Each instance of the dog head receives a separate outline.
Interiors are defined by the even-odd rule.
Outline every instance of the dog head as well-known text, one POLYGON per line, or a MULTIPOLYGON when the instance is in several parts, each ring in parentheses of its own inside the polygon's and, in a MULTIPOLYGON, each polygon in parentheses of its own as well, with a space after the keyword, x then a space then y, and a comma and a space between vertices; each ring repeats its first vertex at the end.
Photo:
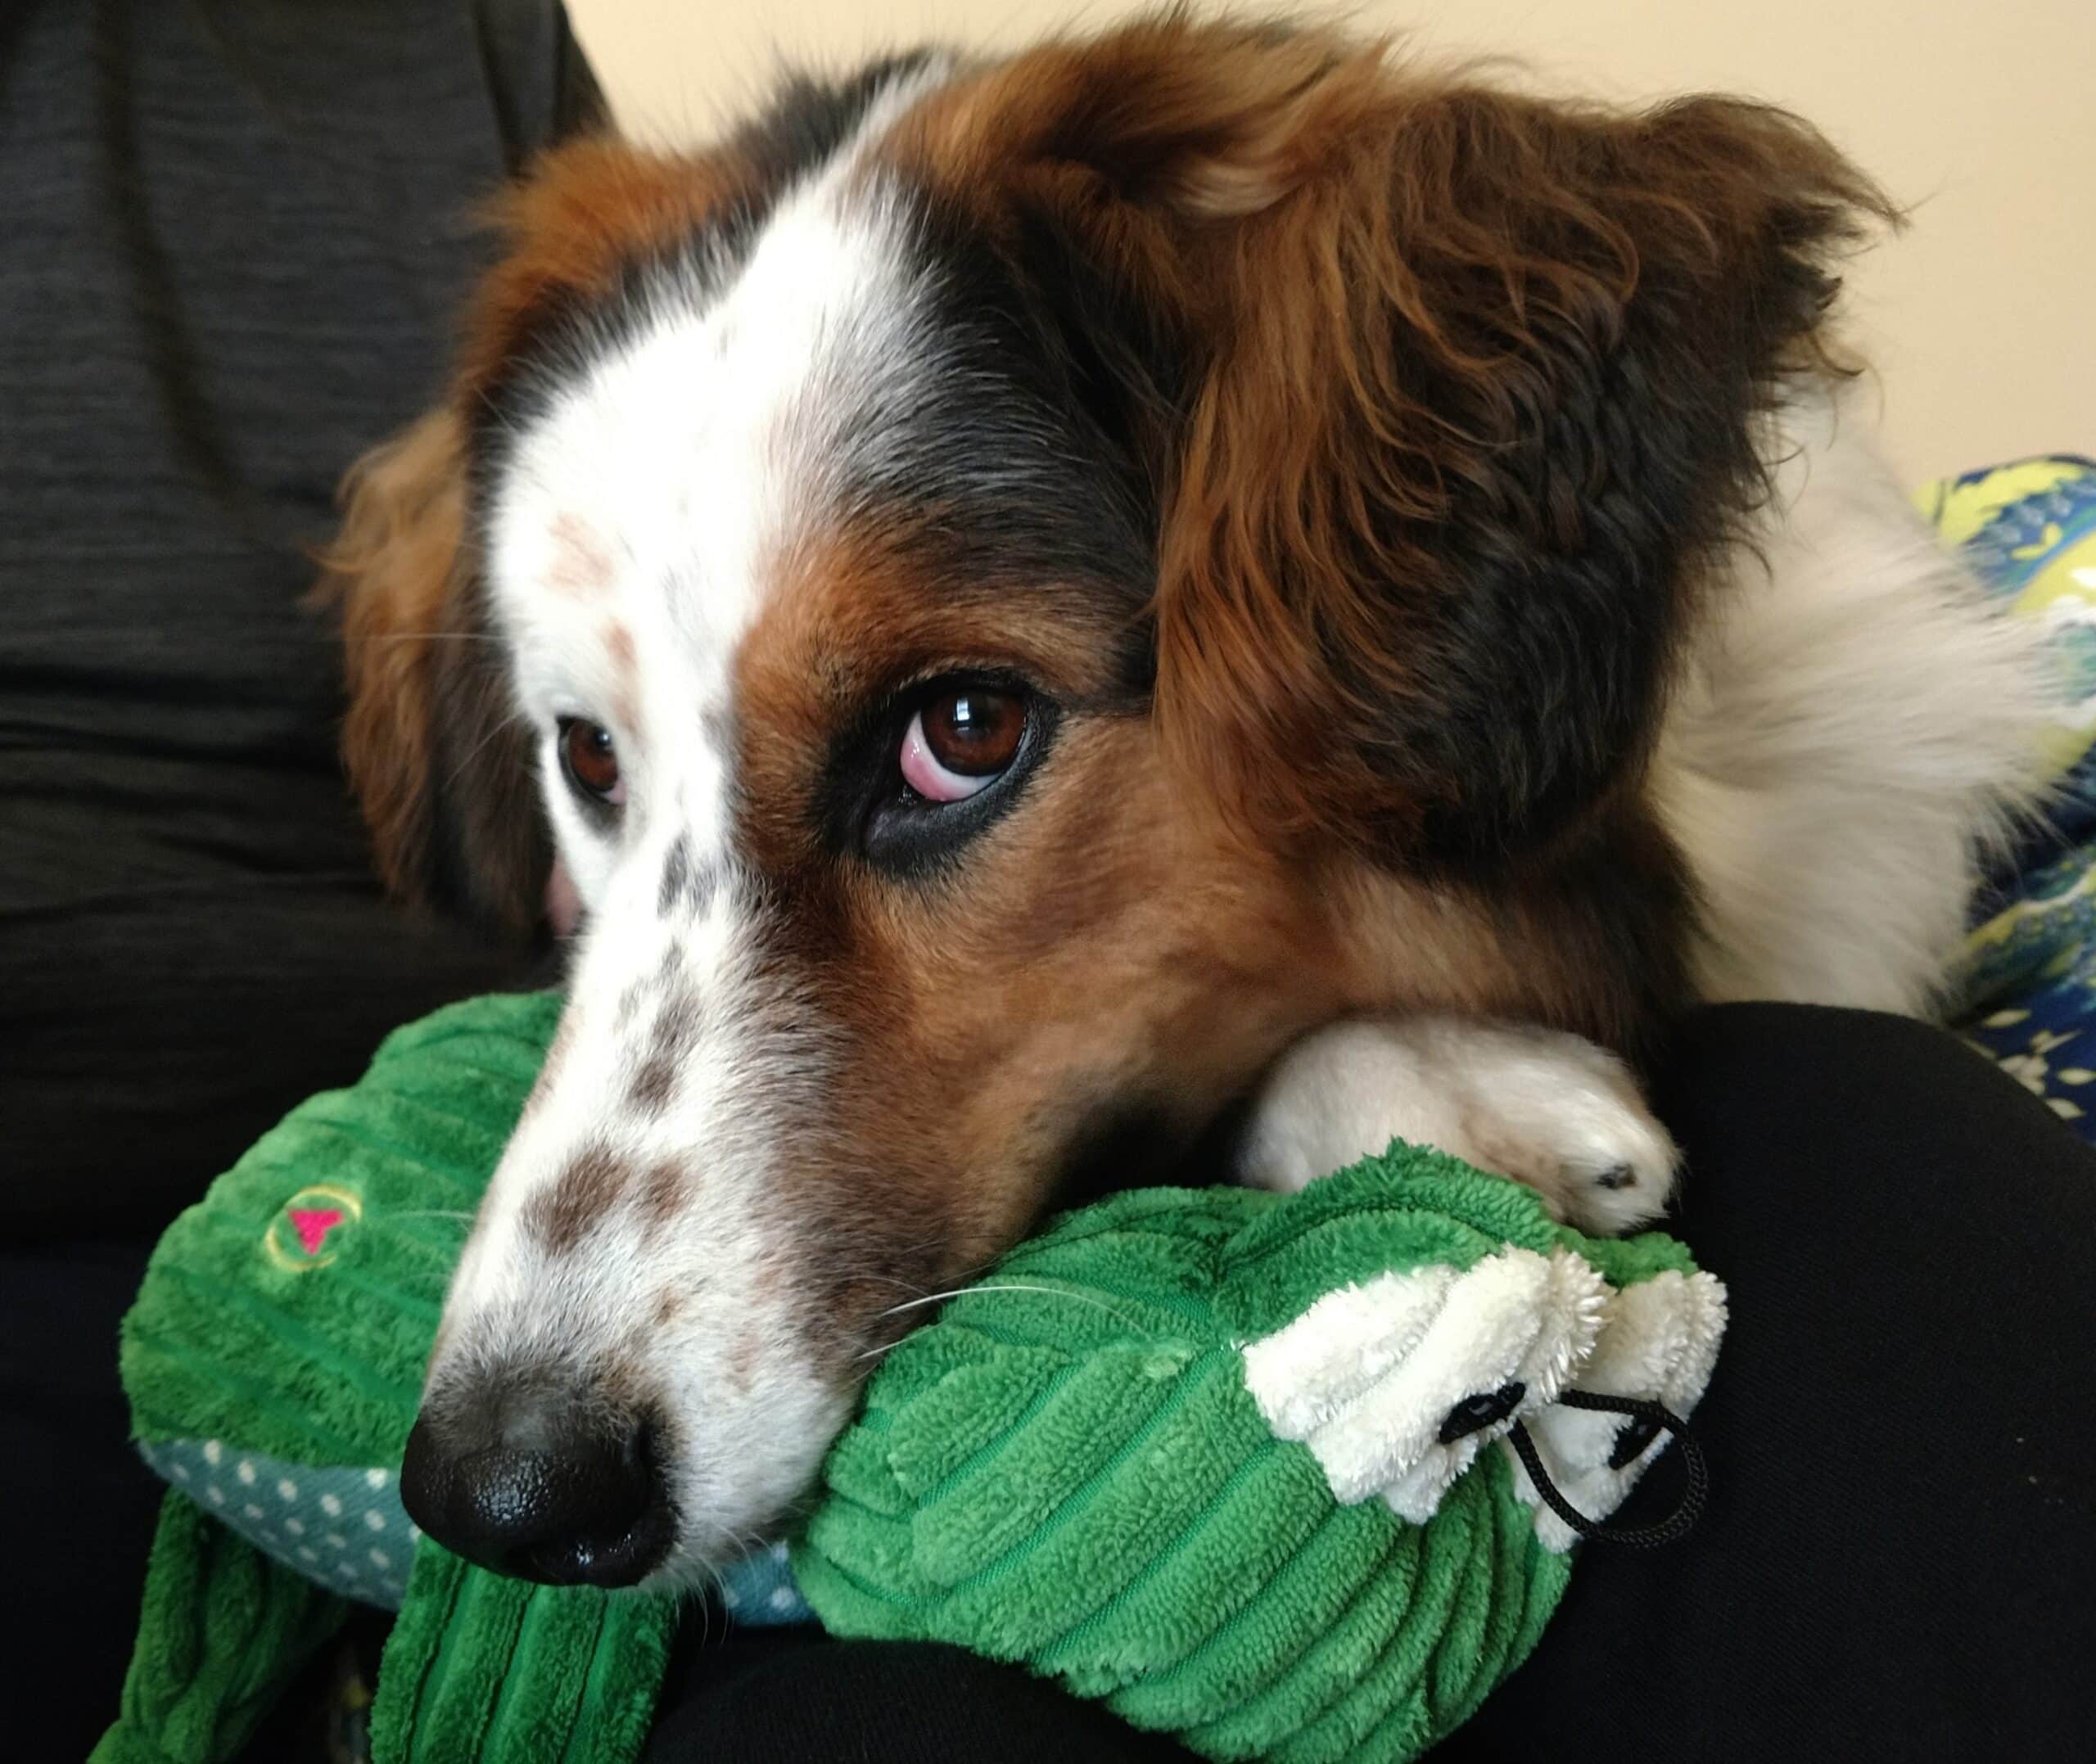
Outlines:
POLYGON ((1165 1168, 1293 1037, 1344 1012, 1425 1006, 1535 1017, 1621 1044, 1674 995, 1687 911, 1676 862, 1638 802, 1638 774, 1701 568, 1757 492, 1756 428, 1786 374, 1814 369, 1832 252, 1878 199, 1803 124, 1752 106, 1702 99, 1634 116, 1555 106, 1421 72, 1325 34, 1197 26, 1174 18, 993 63, 910 56, 837 87, 793 84, 769 115, 707 155, 660 157, 595 141, 557 152, 507 204, 507 253, 481 293, 452 398, 357 480, 335 576, 350 646, 350 765, 396 887, 517 927, 537 916, 546 865, 527 778, 585 909, 561 1032, 467 1246, 448 1305, 406 1479, 424 1523, 466 1553, 544 1578, 692 1577, 775 1519, 807 1484, 872 1353, 1064 1197, 1165 1168))

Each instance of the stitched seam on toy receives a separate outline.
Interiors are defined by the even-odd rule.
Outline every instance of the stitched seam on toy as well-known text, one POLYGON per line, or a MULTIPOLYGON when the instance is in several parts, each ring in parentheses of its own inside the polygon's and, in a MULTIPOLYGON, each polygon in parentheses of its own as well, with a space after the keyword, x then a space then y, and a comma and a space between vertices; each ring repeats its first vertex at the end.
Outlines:
POLYGON ((916 1500, 921 1511, 951 1494, 958 1485, 1005 1449, 1011 1439, 1023 1430, 1077 1372, 1080 1363, 1073 1360, 1057 1368, 1021 1414, 998 1437, 987 1441, 916 1500))
POLYGON ((1169 1312, 1183 1320, 1207 1324, 1211 1314, 1207 1306, 1177 1293, 1134 1295, 1100 1285, 1095 1275, 1080 1277, 1059 1272, 1056 1266, 1064 1252, 1077 1246, 1095 1243, 1100 1236, 1149 1237, 1183 1249, 1186 1241, 1183 1235, 1126 1225, 1066 1238, 1059 1238, 1031 1252, 1023 1247, 986 1279, 1021 1276, 1059 1280, 1128 1302, 1169 1312))
MULTIPOLYGON (((820 1555, 826 1570, 847 1584, 856 1593, 872 1602, 912 1614, 937 1613, 946 1599, 943 1589, 923 1599, 865 1582, 851 1569, 811 1541, 810 1545, 820 1555)), ((825 1496, 825 1501, 838 1499, 833 1491, 825 1496)), ((892 1520, 892 1515, 879 1514, 883 1520, 892 1520)))
MULTIPOLYGON (((1297 1735, 1308 1734, 1328 1719, 1348 1697, 1380 1672, 1394 1649, 1421 1626, 1421 1613, 1419 1595, 1438 1541, 1427 1527, 1408 1527, 1416 1550, 1411 1599, 1368 1662, 1325 1686, 1315 1706, 1294 1717, 1291 1725, 1297 1735)), ((1335 1644, 1341 1626, 1339 1617, 1324 1626, 1299 1654, 1291 1671, 1318 1650, 1335 1644)), ((1448 1610, 1461 1595, 1461 1575, 1448 1577, 1439 1606, 1430 1613, 1436 1627, 1446 1621, 1448 1610)), ((1389 1563, 1387 1554, 1374 1574, 1365 1581, 1348 1604, 1347 1615, 1380 1582, 1389 1563)), ((1278 1678, 1240 1707, 1240 1712, 1254 1701, 1271 1699, 1281 1687, 1278 1678)), ((1420 1662, 1422 1676, 1434 1669, 1430 1649, 1420 1662)), ((1401 1702, 1409 1685, 1400 1686, 1392 1707, 1401 1702)), ((1456 1510, 1444 1505, 1443 1513, 1456 1510)))
POLYGON ((1061 1670, 1063 1655, 1080 1645, 1089 1634, 1110 1622, 1127 1604, 1136 1598, 1178 1556, 1190 1547, 1230 1497, 1281 1449, 1281 1441, 1267 1439, 1246 1456, 1226 1479, 1219 1489, 1162 1551, 1153 1557, 1132 1581, 1112 1593, 1100 1605, 1066 1628, 1061 1636, 1039 1657, 1038 1666, 1049 1670, 1061 1670))
MULTIPOLYGON (((400 1062, 415 1061, 431 1050, 463 1041, 496 1041, 507 1044, 527 1054, 534 1061, 542 1061, 551 1035, 545 1042, 513 1030, 493 1027, 484 1024, 448 1028, 441 1032, 416 1040, 405 1047, 391 1049, 383 1044, 373 1059, 366 1074, 400 1062)), ((463 1067, 468 1064, 462 1060, 446 1062, 463 1067)))
MULTIPOLYGON (((1410 1221, 1427 1220, 1443 1234, 1451 1222, 1480 1246, 1479 1258, 1507 1246, 1526 1248, 1533 1246, 1508 1238, 1493 1238, 1475 1225, 1419 1207, 1388 1205, 1376 1207, 1361 1206, 1343 1215, 1333 1214, 1307 1221, 1257 1250, 1241 1255, 1233 1265, 1232 1279, 1241 1279, 1244 1272, 1285 1251, 1296 1247, 1311 1235, 1330 1225, 1342 1223, 1351 1226, 1365 1219, 1397 1220, 1400 1229, 1410 1221)), ((1400 1266, 1394 1264, 1376 1271, 1405 1272, 1412 1266, 1428 1265, 1417 1262, 1400 1266)))
MULTIPOLYGON (((155 1332, 134 1338, 141 1347, 179 1365, 207 1387, 225 1392, 242 1406, 259 1407, 274 1414, 282 1400, 281 1394, 260 1383, 174 1343, 174 1339, 155 1332)), ((369 1446, 358 1443, 308 1422, 301 1435, 333 1464, 354 1465, 373 1455, 369 1446)), ((140 1437, 163 1444, 193 1440, 199 1431, 194 1427, 155 1421, 147 1413, 135 1408, 133 1419, 140 1437)), ((269 1455, 287 1455, 268 1447, 269 1455)))
MULTIPOLYGON (((492 1127, 487 1119, 457 1112, 440 1104, 438 1097, 449 1101, 448 1093, 415 1089, 391 1089, 368 1080, 356 1093, 333 1093, 338 1095, 355 1095, 359 1106, 350 1123, 359 1131, 365 1130, 363 1117, 368 1099, 379 1099, 393 1104, 406 1106, 476 1138, 492 1139, 500 1145, 512 1129, 492 1127)), ((519 1116, 535 1074, 528 1073, 509 1085, 519 1116)), ((428 1168, 427 1152, 418 1136, 411 1153, 420 1168, 428 1168)), ((345 1125, 325 1112, 312 1117, 334 1126, 345 1125)), ((475 1178, 461 1178, 461 1186, 472 1187, 475 1178)))
MULTIPOLYGON (((1312 1631, 1303 1634, 1294 1650, 1285 1657, 1270 1662, 1258 1680, 1244 1689, 1227 1710, 1208 1718, 1179 1737, 1190 1744, 1207 1730, 1242 1718, 1256 1704, 1271 1698, 1282 1681, 1298 1669, 1306 1658, 1338 1631, 1381 1582, 1398 1547, 1411 1543, 1416 1547, 1416 1533, 1394 1527, 1387 1534, 1383 1548, 1340 1607, 1312 1631)), ((1239 1613, 1186 1659, 1169 1668, 1154 1681, 1162 1683, 1192 1667, 1207 1649, 1224 1644, 1238 1625, 1249 1622, 1259 1606, 1257 1601, 1239 1613)), ((1335 1508, 1319 1527, 1320 1534, 1348 1509, 1335 1508)), ((1267 1588, 1268 1595, 1281 1577, 1267 1588)))
POLYGON ((465 1626, 457 1621, 462 1597, 466 1590, 468 1568, 462 1560, 452 1559, 443 1564, 444 1605, 440 1620, 433 1611, 427 1620, 434 1626, 435 1644, 424 1653, 422 1671, 415 1681, 402 1726, 403 1731, 412 1735, 421 1725, 431 1682, 436 1680, 447 1661, 454 1638, 461 1634, 465 1626))
POLYGON ((384 1153, 412 1163, 419 1171, 445 1179, 463 1193, 477 1194, 485 1191, 487 1178, 448 1162, 441 1162, 431 1157, 427 1148, 398 1140, 375 1131, 362 1123, 352 1124, 317 1112, 297 1117, 300 1125, 326 1128, 360 1148, 384 1153))
POLYGON ((477 1067, 453 1066, 439 1074, 418 1069, 396 1074, 382 1072, 368 1076, 354 1091, 323 1093, 316 1101, 336 1098, 377 1098, 409 1104, 477 1135, 492 1134, 487 1121, 478 1114, 458 1114, 447 1106, 458 1089, 455 1079, 463 1075, 500 1088, 517 1098, 519 1108, 543 1065, 543 1059, 536 1059, 517 1073, 495 1073, 477 1067))
MULTIPOLYGON (((1032 1275, 1037 1281, 1059 1280, 1059 1294, 1114 1311, 1118 1304, 1137 1311, 1154 1311, 1175 1321, 1199 1326, 1194 1343, 1204 1349, 1218 1340, 1212 1319, 1196 1305, 1168 1302, 1150 1295, 1135 1296, 1051 1273, 1032 1275)), ((1046 1335, 1020 1334, 1008 1326, 976 1320, 964 1307, 978 1299, 988 1302, 993 1312, 1005 1308, 996 1304, 996 1283, 1005 1270, 986 1277, 986 1285, 979 1293, 973 1288, 964 1289, 938 1313, 937 1322, 964 1328, 1004 1347, 1067 1349, 1067 1337, 1054 1333, 1055 1325, 1043 1325, 1052 1332, 1046 1335)), ((1186 1334, 1139 1330, 1150 1343, 1188 1339, 1186 1334)))
POLYGON ((1165 1229, 1148 1223, 1152 1219, 1199 1209, 1203 1190, 1179 1188, 1140 1191, 1145 1200, 1155 1202, 1137 1211, 1127 1206, 1126 1194, 1101 1206, 1111 1209, 1108 1216, 1083 1222, 1083 1211, 1067 1215, 1044 1228, 1040 1238, 1053 1244, 1078 1243, 1117 1234, 1159 1237, 1182 1249, 1191 1241, 1217 1247, 1245 1227, 1238 1224, 1215 1229, 1212 1245, 1199 1234, 1190 1237, 1186 1229, 1165 1229))
POLYGON ((497 1690, 494 1700, 477 1699, 472 1744, 458 1755, 478 1760, 489 1755, 486 1742, 501 1708, 500 1687, 508 1678, 522 1642, 526 1619, 531 1608, 534 1589, 522 1588, 499 1576, 477 1575, 469 1568, 463 1577, 469 1597, 477 1594, 480 1603, 495 1598, 507 1605, 511 1617, 506 1640, 498 1657, 500 1663, 483 1669, 476 1676, 491 1676, 497 1690))
MULTIPOLYGON (((1034 1554, 1079 1513, 1091 1505, 1098 1491, 1190 1398, 1193 1393, 1218 1366, 1234 1369, 1236 1357, 1221 1346, 1207 1348, 1182 1371, 1172 1392, 1116 1450, 1111 1458, 1056 1504, 1055 1509, 1030 1529, 1023 1540, 1008 1547, 992 1561, 952 1584, 949 1592, 995 1586, 1014 1570, 1014 1560, 1023 1550, 1034 1554)), ((1009 1429, 1004 1439, 1016 1437, 1023 1422, 1009 1429)))
POLYGON ((602 1695, 603 1681, 611 1668, 609 1657, 614 1650, 607 1647, 605 1639, 613 1614, 610 1596, 599 1601, 596 1626, 590 1644, 590 1665, 585 1674, 581 1690, 571 1704, 567 1731, 560 1750, 561 1764, 571 1764, 580 1752, 586 1753, 594 1748, 585 1743, 594 1738, 584 1718, 585 1710, 604 1708, 602 1695))
POLYGON ((371 1400, 382 1403, 401 1416, 403 1437, 413 1417, 420 1395, 415 1386, 375 1375, 362 1361, 341 1353, 327 1338, 282 1307, 268 1303, 240 1286, 224 1284, 172 1262, 159 1269, 161 1275, 226 1307, 241 1312, 316 1366, 341 1378, 371 1400))

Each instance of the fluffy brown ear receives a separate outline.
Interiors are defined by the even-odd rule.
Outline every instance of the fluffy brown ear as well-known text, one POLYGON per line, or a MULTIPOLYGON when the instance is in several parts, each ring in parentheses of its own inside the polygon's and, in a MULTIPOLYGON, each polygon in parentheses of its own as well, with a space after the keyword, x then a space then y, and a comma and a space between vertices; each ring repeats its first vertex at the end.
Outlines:
POLYGON ((977 182, 1004 184, 1014 238, 1046 226, 1074 244, 1134 342, 1106 377, 1149 386, 1133 406, 1167 412, 1156 629, 1159 724, 1195 777, 1220 780, 1235 812, 1277 837, 1336 841, 1389 863, 1470 865, 1527 849, 1568 828, 1642 761, 1700 569, 1762 490, 1762 422, 1787 373, 1827 368, 1819 330, 1839 285, 1830 264, 1887 202, 1802 121, 1755 104, 1704 97, 1634 115, 1546 102, 1394 66, 1385 53, 1320 34, 1197 27, 1175 17, 1013 63, 946 102, 942 160, 1016 163, 977 182))
POLYGON ((429 414, 359 461, 344 484, 345 515, 336 541, 325 554, 319 596, 340 615, 348 693, 342 749, 351 783, 371 831, 379 871, 390 890, 403 899, 461 914, 503 935, 525 936, 540 922, 551 852, 533 779, 529 733, 513 718, 496 643, 488 629, 465 534, 466 473, 463 424, 448 407, 429 414))

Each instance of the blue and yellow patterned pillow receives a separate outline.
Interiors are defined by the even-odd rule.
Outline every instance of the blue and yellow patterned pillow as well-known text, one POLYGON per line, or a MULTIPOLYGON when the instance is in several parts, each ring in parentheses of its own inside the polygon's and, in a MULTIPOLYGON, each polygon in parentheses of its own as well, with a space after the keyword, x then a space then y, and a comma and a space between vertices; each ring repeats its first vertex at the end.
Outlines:
POLYGON ((1976 904, 1958 978, 1958 1022, 1971 1040, 2089 1139, 2096 1141, 2096 460, 2054 455, 1970 474, 1927 485, 1916 499, 1946 543, 1959 549, 1984 583, 2011 602, 2014 616, 2036 620, 2046 629, 2071 690, 2049 737, 2049 753, 2059 790, 2047 821, 1976 904))

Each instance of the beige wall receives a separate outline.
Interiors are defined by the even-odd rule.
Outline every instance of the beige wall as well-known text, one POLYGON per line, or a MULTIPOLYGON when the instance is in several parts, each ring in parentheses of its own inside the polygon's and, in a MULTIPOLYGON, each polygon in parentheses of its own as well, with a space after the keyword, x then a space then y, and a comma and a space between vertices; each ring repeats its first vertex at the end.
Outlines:
MULTIPOLYGON (((1516 53, 1546 80, 1624 99, 1702 88, 1737 89, 1805 112, 1917 211, 1913 229, 1858 264, 1851 279, 1861 336, 1880 371, 1886 432, 1895 458, 1910 474, 1931 475, 2047 448, 2096 452, 2096 0, 1368 0, 1350 10, 1365 29, 1412 26, 1427 48, 1516 53)), ((761 89, 780 56, 836 67, 869 49, 937 38, 982 45, 1012 43, 1066 24, 1104 21, 1136 7, 1112 0, 567 0, 578 30, 626 125, 648 140, 699 140, 761 89)))

